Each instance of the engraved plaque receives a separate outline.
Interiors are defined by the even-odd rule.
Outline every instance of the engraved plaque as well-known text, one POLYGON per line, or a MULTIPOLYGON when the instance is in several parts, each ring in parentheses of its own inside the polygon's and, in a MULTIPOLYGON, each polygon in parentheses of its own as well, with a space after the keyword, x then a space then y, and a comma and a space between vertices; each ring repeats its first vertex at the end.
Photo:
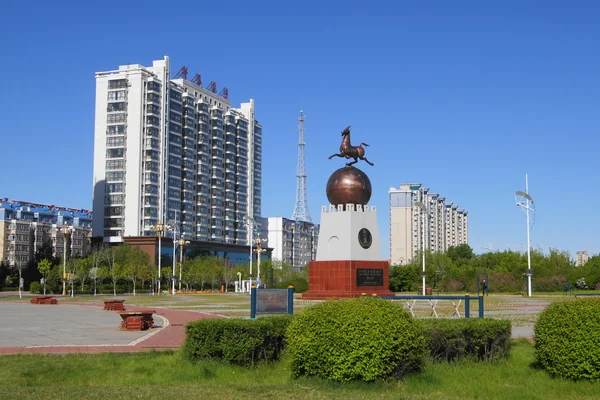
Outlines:
POLYGON ((358 236, 358 241, 362 248, 367 249, 371 247, 372 243, 372 235, 370 231, 366 228, 363 228, 359 231, 358 236))
POLYGON ((373 268, 356 268, 356 286, 383 286, 384 284, 383 269, 373 268))

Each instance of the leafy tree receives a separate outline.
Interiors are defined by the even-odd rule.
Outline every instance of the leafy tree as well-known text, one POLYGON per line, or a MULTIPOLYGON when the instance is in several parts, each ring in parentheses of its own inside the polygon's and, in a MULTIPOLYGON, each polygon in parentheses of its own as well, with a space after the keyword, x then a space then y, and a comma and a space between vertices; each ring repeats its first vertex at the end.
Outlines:
POLYGON ((118 247, 119 259, 123 266, 123 275, 133 282, 133 295, 136 296, 136 284, 138 280, 147 279, 151 276, 151 268, 150 257, 142 250, 139 247, 126 244, 118 247))
POLYGON ((88 256, 89 260, 90 258, 90 263, 89 276, 92 280, 94 284, 94 296, 98 295, 97 294, 97 286, 98 280, 107 275, 106 274, 105 271, 101 270, 104 260, 104 254, 102 250, 97 249, 88 256))
POLYGON ((10 276, 10 272, 9 265, 3 262, 0 262, 0 288, 2 288, 3 287, 5 283, 7 278, 10 276))
POLYGON ((472 248, 467 244, 462 244, 458 246, 449 246, 447 253, 448 257, 454 261, 465 260, 470 260, 475 257, 472 248))
POLYGON ((50 261, 47 259, 42 259, 38 264, 38 269, 43 278, 43 294, 46 295, 46 285, 48 278, 48 276, 52 269, 52 265, 50 261))
POLYGON ((209 276, 211 284, 211 289, 214 290, 214 286, 219 284, 222 281, 224 268, 224 260, 216 256, 208 257, 209 267, 209 276))
POLYGON ((122 268, 122 264, 119 263, 117 259, 117 251, 115 247, 106 247, 103 251, 104 256, 104 260, 108 269, 113 285, 113 295, 116 296, 116 284, 121 275, 122 268))
POLYGON ((231 283, 235 281, 237 276, 237 271, 235 265, 225 262, 223 263, 222 274, 223 280, 225 287, 225 292, 227 292, 229 287, 231 283))
POLYGON ((396 292, 405 292, 413 290, 413 285, 418 279, 418 275, 414 265, 394 265, 389 270, 389 286, 391 291, 396 292))
POLYGON ((81 284, 81 290, 84 291, 85 281, 90 277, 90 273, 92 266, 92 260, 90 256, 78 259, 75 267, 75 274, 79 280, 81 284))

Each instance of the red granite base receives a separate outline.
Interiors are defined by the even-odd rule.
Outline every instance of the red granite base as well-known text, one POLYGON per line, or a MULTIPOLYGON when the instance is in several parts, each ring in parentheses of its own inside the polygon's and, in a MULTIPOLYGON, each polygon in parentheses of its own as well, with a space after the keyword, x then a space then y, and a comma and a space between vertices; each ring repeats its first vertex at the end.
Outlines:
POLYGON ((369 261, 342 260, 338 261, 311 261, 308 266, 309 270, 309 290, 302 294, 302 299, 317 300, 321 300, 335 298, 344 298, 357 297, 365 294, 369 296, 375 294, 379 296, 391 296, 395 294, 389 290, 389 266, 387 261, 369 261), (382 270, 383 280, 383 285, 364 285, 358 286, 357 277, 357 269, 382 270))

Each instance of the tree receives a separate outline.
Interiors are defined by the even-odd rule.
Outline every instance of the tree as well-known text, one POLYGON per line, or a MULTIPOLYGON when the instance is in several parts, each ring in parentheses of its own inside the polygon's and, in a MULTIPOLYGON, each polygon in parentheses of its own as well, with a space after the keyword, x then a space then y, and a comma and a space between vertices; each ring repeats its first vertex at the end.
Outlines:
POLYGON ((25 265, 22 262, 18 261, 17 261, 15 265, 15 268, 18 272, 19 279, 18 282, 19 293, 19 297, 22 298, 22 294, 23 282, 22 273, 25 265))
POLYGON ((91 260, 90 277, 94 283, 94 297, 97 293, 97 282, 99 278, 101 279, 106 276, 107 276, 106 271, 101 270, 102 267, 105 261, 105 256, 102 249, 95 249, 97 250, 90 254, 91 260))
POLYGON ((222 281, 224 266, 224 260, 216 256, 213 256, 208 259, 209 265, 209 273, 211 284, 211 289, 215 290, 214 289, 214 285, 217 284, 217 285, 222 281))
POLYGON ((230 284, 235 281, 236 277, 236 272, 235 265, 229 263, 225 261, 222 274, 224 283, 225 285, 225 292, 227 292, 230 284))
POLYGON ((390 290, 394 292, 411 291, 413 286, 414 282, 418 280, 418 273, 413 265, 403 265, 397 266, 397 265, 391 267, 389 271, 389 286, 390 290))
POLYGON ((116 296, 116 284, 120 276, 121 266, 118 262, 116 256, 116 249, 113 247, 108 247, 103 250, 104 260, 107 266, 113 285, 113 295, 116 296))
POLYGON ((120 264, 121 262, 123 266, 123 275, 130 279, 133 284, 133 295, 136 296, 136 282, 141 279, 146 279, 151 276, 151 268, 149 255, 136 246, 131 246, 126 244, 118 247, 120 264))
POLYGON ((46 294, 46 285, 49 273, 51 272, 52 268, 52 263, 47 259, 42 259, 37 265, 37 267, 39 271, 43 278, 43 292, 45 296, 46 294))
POLYGON ((90 276, 90 271, 92 267, 92 261, 90 256, 78 259, 76 267, 75 273, 81 284, 81 289, 83 292, 86 279, 90 276))
POLYGON ((8 264, 3 263, 5 262, 0 262, 0 287, 1 289, 4 285, 7 278, 8 276, 9 278, 10 273, 8 264))
POLYGON ((450 246, 447 251, 448 257, 453 261, 466 260, 470 260, 475 257, 472 248, 467 244, 462 244, 458 246, 450 246))

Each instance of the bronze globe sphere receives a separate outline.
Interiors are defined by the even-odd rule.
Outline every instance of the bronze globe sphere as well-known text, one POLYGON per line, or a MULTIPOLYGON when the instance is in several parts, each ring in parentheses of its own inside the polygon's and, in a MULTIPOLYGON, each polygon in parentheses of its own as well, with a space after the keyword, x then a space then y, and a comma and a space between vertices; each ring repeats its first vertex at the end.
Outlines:
POLYGON ((326 194, 329 201, 332 205, 343 205, 347 204, 366 205, 370 199, 372 191, 371 183, 367 175, 362 171, 352 166, 346 166, 335 171, 330 177, 327 183, 326 190, 326 194))

